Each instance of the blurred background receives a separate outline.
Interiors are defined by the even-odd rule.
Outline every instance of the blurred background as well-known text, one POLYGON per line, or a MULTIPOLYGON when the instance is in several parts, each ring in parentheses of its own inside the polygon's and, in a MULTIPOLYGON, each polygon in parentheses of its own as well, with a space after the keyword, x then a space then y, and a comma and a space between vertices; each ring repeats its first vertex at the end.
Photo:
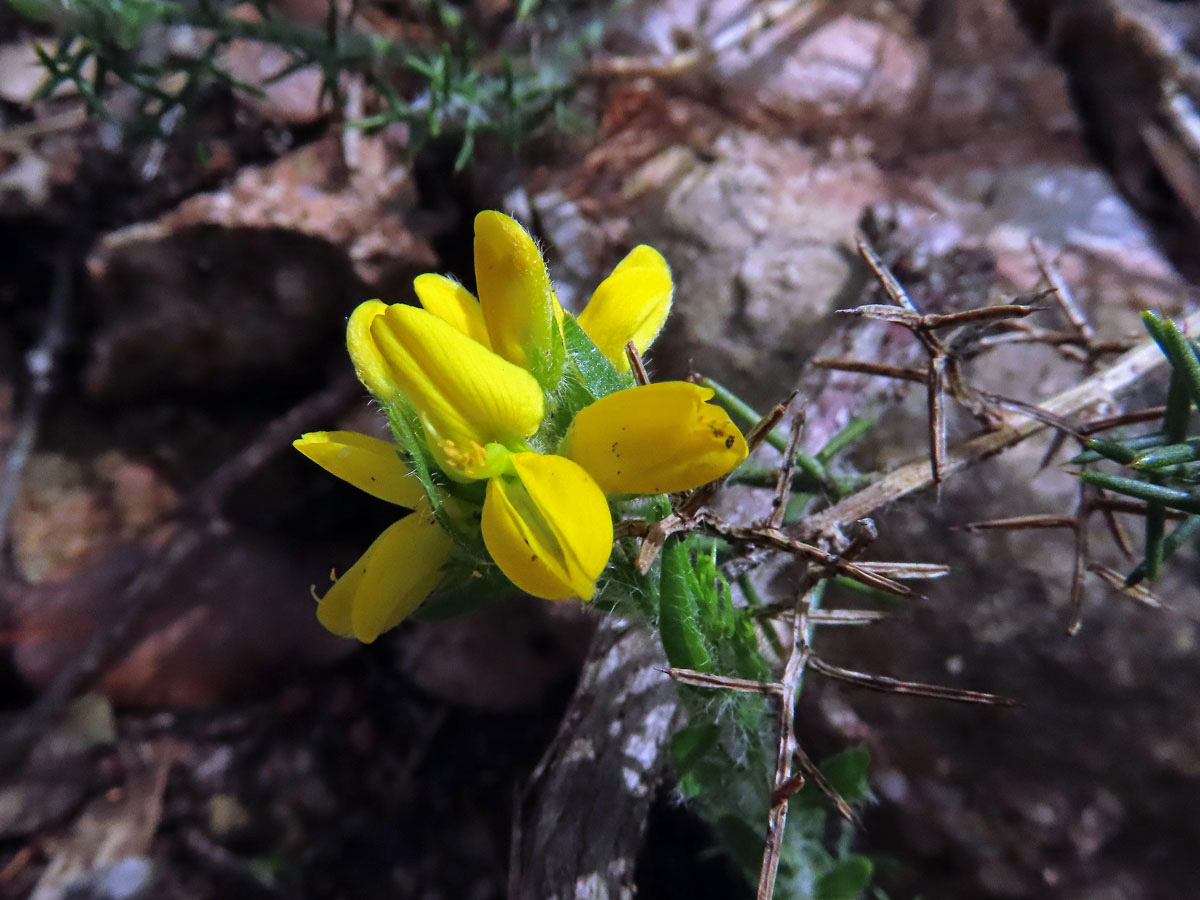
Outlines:
MULTIPOLYGON (((817 355, 914 365, 920 350, 898 329, 835 318, 833 310, 877 299, 853 238, 862 227, 925 312, 948 312, 1025 295, 1044 286, 1030 239, 1053 261, 1099 341, 1137 340, 1140 308, 1179 316, 1194 308, 1200 192, 1200 6, 1151 0, 672 0, 607 4, 570 0, 258 0, 254 3, 12 0, 0 10, 0 762, 0 896, 18 898, 499 898, 508 895, 515 812, 568 707, 598 619, 579 606, 518 599, 458 620, 408 623, 367 648, 322 632, 311 599, 391 521, 389 509, 321 472, 289 447, 301 431, 338 428, 383 433, 344 353, 344 318, 362 298, 409 301, 415 274, 445 271, 471 286, 471 218, 484 207, 514 213, 543 244, 563 305, 576 310, 629 247, 648 242, 667 256, 677 281, 673 316, 651 359, 656 378, 708 373, 763 409, 800 387, 809 403, 806 442, 818 448, 854 414, 880 419, 853 462, 872 472, 925 452, 924 394, 806 366, 817 355)), ((875 694, 815 680, 804 695, 798 733, 816 759, 855 744, 870 749, 875 797, 854 846, 876 861, 878 897, 1146 899, 1191 896, 1200 830, 1200 702, 1194 555, 1182 555, 1156 590, 1170 608, 1147 610, 1089 578, 1080 635, 1065 637, 1073 542, 1070 530, 969 534, 955 526, 994 516, 1073 513, 1078 486, 1036 440, 879 515, 879 558, 947 563, 953 573, 883 626, 822 634, 821 654, 852 668, 1009 694, 1024 705, 1006 713, 875 694)), ((665 762, 625 884, 647 899, 751 897, 674 794, 665 762)), ((1036 403, 1112 360, 1017 344, 975 364, 977 383, 1036 403)), ((1129 406, 1159 402, 1165 380, 1149 380, 1129 406)), ((951 439, 975 426, 952 418, 951 439)))

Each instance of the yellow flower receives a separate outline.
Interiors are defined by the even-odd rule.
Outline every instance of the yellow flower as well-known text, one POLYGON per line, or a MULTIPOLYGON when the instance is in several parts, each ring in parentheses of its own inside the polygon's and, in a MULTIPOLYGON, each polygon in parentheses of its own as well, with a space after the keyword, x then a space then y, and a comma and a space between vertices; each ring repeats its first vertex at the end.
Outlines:
MULTIPOLYGON (((356 309, 348 325, 348 348, 360 379, 385 405, 405 400, 417 414, 438 467, 457 480, 488 479, 481 529, 489 554, 515 586, 548 600, 577 596, 589 600, 612 551, 612 524, 605 493, 659 493, 692 488, 726 473, 747 455, 744 439, 721 409, 705 404, 712 392, 688 384, 658 385, 618 392, 578 412, 558 455, 533 453, 528 443, 544 422, 546 398, 557 389, 566 353, 561 324, 563 317, 538 246, 518 222, 496 211, 485 211, 476 216, 474 250, 478 301, 465 287, 442 275, 422 274, 413 283, 421 308, 370 301, 356 309)), ((634 248, 597 288, 579 320, 581 328, 621 372, 627 371, 626 343, 645 351, 661 329, 670 308, 673 286, 669 267, 659 252, 645 245, 634 248)), ((448 539, 424 515, 393 525, 330 592, 327 619, 343 631, 366 634, 353 620, 354 597, 368 585, 378 592, 378 562, 395 554, 394 542, 443 543, 437 566, 449 556, 448 539)), ((404 502, 379 482, 378 456, 357 445, 357 463, 310 440, 301 449, 332 471, 393 502, 404 502)), ((421 597, 436 583, 409 576, 421 597)), ((390 462, 404 469, 389 447, 390 462)))
POLYGON ((706 402, 713 396, 713 390, 684 382, 662 382, 628 389, 605 396, 577 413, 558 451, 583 466, 605 493, 658 494, 692 489, 722 476, 747 458, 746 440, 722 408, 706 402))
POLYGON ((293 443, 298 450, 326 470, 378 498, 416 511, 388 527, 318 601, 317 618, 332 633, 369 643, 411 614, 439 584, 442 567, 450 557, 452 542, 432 517, 421 483, 410 474, 393 445, 373 437, 345 431, 307 433, 293 443))
POLYGON ((588 473, 571 461, 559 456, 527 452, 512 454, 512 476, 497 476, 489 480, 482 518, 482 534, 489 553, 510 581, 529 594, 548 599, 563 599, 576 596, 590 601, 595 589, 595 581, 608 562, 613 542, 613 529, 607 500, 588 473))
POLYGON ((432 452, 448 474, 471 480, 491 475, 507 446, 517 450, 540 427, 544 412, 543 391, 527 370, 508 362, 439 317, 423 309, 396 304, 374 318, 369 336, 389 375, 420 416, 432 452))
POLYGON ((414 279, 414 289, 420 302, 424 308, 491 351, 492 345, 478 300, 464 287, 449 277, 427 272, 414 279))
POLYGON ((632 250, 597 288, 578 319, 580 326, 602 353, 623 373, 630 368, 625 349, 627 343, 632 340, 639 352, 644 353, 660 331, 669 313, 673 291, 670 268, 660 253, 647 245, 640 245, 632 250))
POLYGON ((559 323, 562 316, 542 255, 532 238, 515 219, 495 211, 483 211, 475 217, 474 261, 480 308, 492 349, 506 360, 531 372, 542 386, 549 390, 556 386, 562 371, 565 352, 559 323))
POLYGON ((371 335, 371 328, 376 318, 384 314, 389 306, 378 299, 363 302, 352 312, 347 325, 347 348, 358 378, 371 394, 385 404, 395 403, 403 396, 371 335))

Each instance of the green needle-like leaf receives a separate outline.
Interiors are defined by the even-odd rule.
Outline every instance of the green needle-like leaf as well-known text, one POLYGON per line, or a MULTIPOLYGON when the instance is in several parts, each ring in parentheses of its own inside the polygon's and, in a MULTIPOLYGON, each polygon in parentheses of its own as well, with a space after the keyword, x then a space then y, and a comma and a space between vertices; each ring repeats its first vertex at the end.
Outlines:
POLYGON ((1131 464, 1138 456, 1137 452, 1129 447, 1123 442, 1116 440, 1101 438, 1097 438, 1087 441, 1087 448, 1101 458, 1108 459, 1126 465, 1131 464))
MULTIPOLYGON (((1180 547, 1196 538, 1200 533, 1200 516, 1189 516, 1166 536, 1163 542, 1162 561, 1168 560, 1180 547)), ((1148 569, 1144 560, 1127 577, 1125 582, 1127 586, 1133 586, 1148 578, 1148 569)))
POLYGON ((1173 370, 1180 372, 1185 381, 1191 403, 1200 405, 1200 361, 1190 343, 1173 320, 1161 317, 1153 311, 1144 311, 1141 318, 1147 330, 1171 363, 1173 370))
POLYGON ((815 456, 816 460, 820 463, 825 464, 861 439, 875 423, 875 419, 857 417, 851 419, 841 430, 834 434, 815 456))
MULTIPOLYGON (((1162 432, 1153 432, 1148 434, 1125 438, 1115 439, 1094 439, 1098 440, 1107 440, 1111 443, 1120 445, 1130 451, 1139 451, 1164 445, 1168 443, 1166 435, 1162 432)), ((1072 465, 1081 465, 1098 461, 1109 457, 1093 449, 1083 451, 1067 461, 1072 465)))
POLYGON ((1200 441, 1194 440, 1189 442, 1170 444, 1149 450, 1136 457, 1131 464, 1136 469, 1150 471, 1193 461, 1200 460, 1200 441))
POLYGON ((1191 514, 1200 514, 1200 495, 1180 490, 1101 472, 1086 471, 1079 474, 1080 479, 1086 483, 1132 497, 1154 503, 1160 503, 1166 507, 1191 514))

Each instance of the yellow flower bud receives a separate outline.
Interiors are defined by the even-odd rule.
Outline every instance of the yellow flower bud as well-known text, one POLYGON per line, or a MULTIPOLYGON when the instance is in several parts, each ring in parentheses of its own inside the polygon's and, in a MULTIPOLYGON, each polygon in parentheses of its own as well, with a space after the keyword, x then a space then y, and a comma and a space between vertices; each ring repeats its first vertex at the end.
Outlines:
POLYGON ((640 245, 632 250, 597 288, 589 302, 578 318, 581 328, 620 372, 628 371, 630 366, 625 350, 626 344, 632 340, 640 353, 644 353, 659 333, 670 311, 673 287, 669 265, 659 252, 646 245, 640 245))
POLYGON ((394 305, 374 321, 370 332, 396 384, 420 416, 433 453, 450 474, 473 479, 491 474, 488 444, 519 444, 539 429, 544 411, 543 391, 529 372, 502 359, 437 316, 417 307, 394 305))
POLYGON ((467 289, 452 279, 438 274, 426 273, 414 279, 414 289, 423 307, 485 347, 491 349, 490 339, 479 303, 467 289))
POLYGON ((360 304, 352 313, 347 324, 347 348, 359 380, 377 399, 386 404, 395 403, 400 397, 401 393, 371 334, 371 327, 374 321, 387 310, 388 305, 379 300, 369 300, 360 304))
POLYGON ((559 321, 562 315, 540 251, 531 237, 514 219, 496 211, 485 211, 476 215, 474 249, 475 269, 480 305, 492 348, 506 360, 531 372, 542 386, 549 391, 556 385, 561 374, 565 352, 559 321))

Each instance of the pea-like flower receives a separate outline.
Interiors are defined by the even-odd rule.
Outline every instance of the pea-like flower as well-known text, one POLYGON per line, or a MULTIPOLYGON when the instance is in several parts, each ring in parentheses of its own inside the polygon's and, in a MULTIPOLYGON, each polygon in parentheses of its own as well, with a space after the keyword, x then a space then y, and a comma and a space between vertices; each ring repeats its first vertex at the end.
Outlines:
POLYGON ((577 413, 558 451, 583 466, 606 494, 658 494, 689 490, 725 475, 747 457, 746 440, 723 409, 708 402, 714 391, 686 382, 663 382, 636 387, 609 394, 577 413))
POLYGON ((622 372, 628 371, 630 367, 625 346, 632 340, 639 353, 644 353, 661 330, 669 313, 673 292, 673 284, 668 264, 659 252, 646 245, 640 245, 632 250, 599 285, 578 319, 580 326, 605 356, 622 372))
POLYGON ((503 358, 528 370, 547 391, 555 389, 563 370, 565 348, 560 326, 562 314, 540 251, 525 229, 511 217, 495 211, 483 211, 475 217, 474 260, 480 307, 493 350, 503 358))
POLYGON ((451 555, 451 540, 433 518, 421 484, 411 475, 391 443, 350 431, 307 433, 293 443, 300 452, 336 476, 378 498, 413 511, 383 531, 367 550, 333 585, 318 602, 317 618, 329 631, 369 643, 411 614, 439 584, 442 568, 451 555))
POLYGON ((482 478, 495 473, 507 448, 518 449, 540 428, 545 410, 542 388, 528 371, 509 362, 426 309, 396 304, 374 315, 368 333, 392 380, 419 415, 433 453, 448 475, 465 480, 482 478))
MULTIPOLYGON (((656 494, 691 489, 726 474, 746 457, 746 442, 722 409, 707 403, 713 392, 681 381, 633 387, 625 351, 628 342, 644 353, 661 329, 670 309, 673 287, 667 262, 651 246, 636 246, 599 285, 578 320, 569 349, 566 322, 537 244, 514 219, 490 210, 476 216, 474 250, 478 299, 462 285, 442 275, 422 274, 413 283, 421 307, 366 301, 350 315, 347 345, 359 379, 389 411, 415 414, 420 423, 419 443, 453 482, 487 481, 480 509, 478 495, 465 488, 466 505, 475 504, 485 551, 514 586, 546 599, 591 598, 612 551, 613 525, 607 495, 656 494), (569 364, 577 381, 589 370, 587 340, 614 365, 603 385, 586 383, 587 396, 560 390, 569 364), (623 384, 631 385, 580 408, 580 404, 623 384)), ((432 518, 420 484, 411 477, 397 449, 374 439, 339 432, 304 436, 296 447, 332 472, 386 500, 417 510, 388 529, 322 599, 317 615, 331 630, 369 641, 412 611, 438 583, 440 571, 450 558, 451 540, 432 518), (389 594, 388 579, 399 580, 389 594)))
POLYGON ((565 457, 524 452, 511 456, 512 475, 489 480, 481 524, 485 545, 501 569, 515 585, 530 594, 548 599, 564 599, 575 596, 590 601, 596 580, 607 564, 613 544, 613 528, 607 502, 597 484, 583 468, 565 457))

